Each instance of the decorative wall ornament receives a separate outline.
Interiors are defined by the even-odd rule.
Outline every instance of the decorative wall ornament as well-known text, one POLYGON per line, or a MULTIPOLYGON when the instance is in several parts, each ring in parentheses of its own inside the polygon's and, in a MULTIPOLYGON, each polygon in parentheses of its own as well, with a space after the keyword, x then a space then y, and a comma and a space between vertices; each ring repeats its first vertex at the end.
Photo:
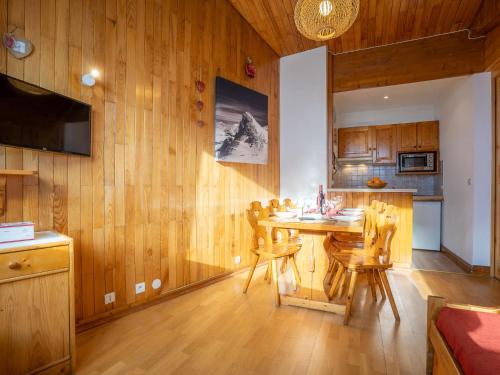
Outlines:
POLYGON ((200 80, 196 80, 195 82, 197 90, 199 93, 203 93, 203 92, 205 89, 205 84, 204 82, 200 80))
POLYGON ((357 17, 359 10, 359 0, 298 0, 295 6, 294 17, 295 23, 298 30, 302 35, 309 39, 317 41, 323 41, 338 37, 350 28, 357 17))
POLYGON ((253 64, 253 62, 251 58, 249 57, 248 56, 246 60, 245 69, 246 75, 250 78, 254 78, 256 73, 256 68, 253 64))
POLYGON ((218 161, 259 164, 267 164, 268 158, 268 97, 262 94, 217 76, 216 81, 215 140, 215 156, 218 161))
POLYGON ((205 84, 201 77, 202 77, 202 69, 200 65, 199 69, 199 73, 198 73, 200 78, 195 80, 195 85, 197 92, 197 96, 198 98, 196 102, 195 101, 195 106, 198 112, 196 123, 197 127, 201 128, 203 127, 205 123, 202 118, 202 112, 204 107, 204 103, 202 99, 202 93, 204 92, 205 88, 205 84))
POLYGON ((28 40, 20 37, 16 37, 13 33, 7 33, 7 32, 3 34, 3 43, 4 47, 8 50, 11 55, 18 59, 22 59, 26 57, 32 53, 33 49, 32 43, 28 40))

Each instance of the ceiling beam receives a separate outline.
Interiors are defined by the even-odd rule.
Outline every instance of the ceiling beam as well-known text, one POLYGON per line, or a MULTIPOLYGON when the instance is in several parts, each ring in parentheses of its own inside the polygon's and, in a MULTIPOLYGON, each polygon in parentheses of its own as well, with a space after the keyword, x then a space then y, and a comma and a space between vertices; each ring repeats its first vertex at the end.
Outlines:
POLYGON ((484 70, 484 50, 485 38, 469 39, 467 31, 465 31, 456 33, 448 34, 352 52, 334 55, 333 70, 332 75, 334 92, 348 91, 357 89, 393 85, 444 78, 480 72, 484 70))
POLYGON ((484 36, 494 29, 500 25, 500 0, 483 0, 480 7, 477 12, 470 27, 473 36, 484 36))

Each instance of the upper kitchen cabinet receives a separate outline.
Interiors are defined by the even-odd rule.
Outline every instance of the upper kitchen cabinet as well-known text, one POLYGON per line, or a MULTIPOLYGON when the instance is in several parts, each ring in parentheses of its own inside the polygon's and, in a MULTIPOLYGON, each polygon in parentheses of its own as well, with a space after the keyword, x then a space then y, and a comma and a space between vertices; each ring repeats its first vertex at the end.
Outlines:
POLYGON ((359 159, 372 158, 372 150, 370 132, 370 127, 356 127, 354 128, 342 128, 338 130, 338 148, 339 158, 359 159))
POLYGON ((396 163, 397 155, 397 135, 396 126, 392 125, 387 125, 385 126, 376 126, 371 128, 371 140, 373 156, 373 164, 392 164, 396 163))
POLYGON ((423 122, 403 124, 397 125, 398 151, 402 152, 413 151, 437 151, 439 148, 439 121, 426 121, 428 122, 423 122))
POLYGON ((392 125, 383 125, 381 126, 346 128, 341 128, 338 132, 339 158, 344 159, 355 159, 367 161, 376 164, 392 164, 396 163, 397 145, 397 136, 396 127, 392 125))
POLYGON ((402 124, 397 127, 398 151, 417 151, 417 123, 409 123, 407 124, 402 124))
POLYGON ((439 148, 439 121, 429 121, 427 122, 423 122, 417 123, 417 147, 418 151, 437 151, 439 148))

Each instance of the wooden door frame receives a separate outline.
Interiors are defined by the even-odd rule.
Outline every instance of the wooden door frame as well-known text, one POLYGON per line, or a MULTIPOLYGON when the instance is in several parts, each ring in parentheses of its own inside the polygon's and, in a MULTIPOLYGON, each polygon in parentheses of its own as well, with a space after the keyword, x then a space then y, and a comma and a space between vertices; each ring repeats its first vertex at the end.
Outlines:
POLYGON ((500 92, 500 71, 496 72, 492 72, 491 98, 492 102, 492 136, 493 150, 492 155, 493 159, 492 168, 492 196, 493 208, 492 213, 491 250, 491 260, 490 275, 500 280, 500 151, 498 147, 500 147, 500 95, 497 94, 500 92))

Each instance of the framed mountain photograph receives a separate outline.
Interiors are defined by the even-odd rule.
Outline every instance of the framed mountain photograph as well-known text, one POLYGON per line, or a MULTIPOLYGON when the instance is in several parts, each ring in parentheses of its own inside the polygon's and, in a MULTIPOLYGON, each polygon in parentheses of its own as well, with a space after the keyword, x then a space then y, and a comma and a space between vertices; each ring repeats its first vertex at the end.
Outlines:
POLYGON ((262 94, 220 77, 216 77, 215 135, 215 157, 217 161, 256 164, 267 164, 268 154, 268 97, 262 94))

